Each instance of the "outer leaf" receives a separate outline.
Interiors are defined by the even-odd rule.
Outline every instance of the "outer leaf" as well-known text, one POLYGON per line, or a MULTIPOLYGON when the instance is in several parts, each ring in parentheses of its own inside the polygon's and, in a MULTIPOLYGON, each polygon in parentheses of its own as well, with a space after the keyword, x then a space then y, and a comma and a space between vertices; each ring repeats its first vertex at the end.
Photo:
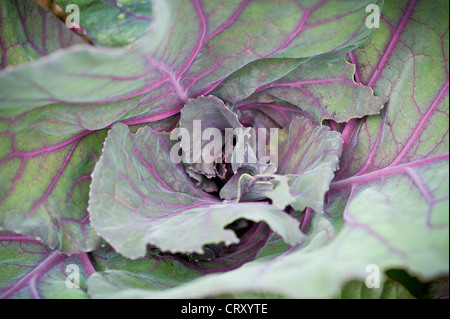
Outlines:
MULTIPOLYGON (((292 0, 285 0, 281 2, 265 1, 227 1, 218 5, 212 1, 186 0, 157 1, 154 5, 158 13, 151 32, 130 50, 110 50, 88 47, 78 47, 58 53, 50 59, 0 75, 0 115, 10 117, 25 111, 56 103, 85 104, 100 104, 99 109, 106 103, 121 101, 116 107, 121 110, 112 121, 138 116, 143 118, 157 114, 175 114, 189 98, 208 93, 226 77, 248 63, 271 56, 295 58, 305 58, 332 51, 349 49, 356 46, 372 32, 364 26, 366 1, 321 1, 304 6, 292 0), (333 38, 329 37, 330 32, 334 33, 333 38)), ((112 123, 108 120, 102 123, 103 127, 112 123)))
MULTIPOLYGON (((124 270, 133 273, 128 277, 133 278, 137 278, 141 277, 147 283, 141 284, 139 280, 122 283, 120 289, 114 289, 109 292, 125 289, 132 287, 136 288, 144 286, 149 289, 153 289, 172 288, 207 273, 224 271, 240 267, 244 263, 253 259, 256 253, 264 244, 270 231, 269 227, 263 223, 259 223, 252 226, 240 239, 239 243, 224 248, 222 253, 207 261, 201 258, 195 261, 190 258, 188 262, 183 254, 172 255, 163 253, 156 249, 151 249, 145 257, 135 260, 130 260, 118 254, 109 246, 90 253, 93 258, 93 263, 96 269, 103 271, 118 270, 124 270)), ((105 278, 111 275, 110 273, 100 275, 105 278)))
POLYGON ((358 220, 363 208, 355 205, 372 192, 374 198, 365 204, 385 209, 398 206, 391 201, 396 198, 398 203, 404 203, 404 207, 398 207, 398 213, 412 216, 421 210, 420 218, 422 222, 421 227, 404 234, 405 239, 409 236, 419 236, 424 238, 423 246, 414 257, 414 264, 410 267, 426 278, 448 271, 448 261, 438 257, 426 259, 427 251, 441 250, 443 256, 448 256, 448 199, 449 185, 447 175, 449 170, 448 113, 448 89, 449 83, 448 70, 448 4, 444 1, 432 2, 413 1, 388 3, 389 15, 382 18, 389 32, 388 41, 386 41, 383 34, 374 34, 374 39, 354 54, 355 63, 359 57, 367 56, 370 60, 379 62, 376 68, 365 66, 359 71, 360 79, 373 86, 376 94, 389 97, 386 112, 378 117, 370 118, 361 123, 356 122, 350 123, 342 133, 346 144, 341 171, 336 182, 332 186, 333 191, 330 195, 330 202, 339 198, 348 199, 345 217, 350 226, 367 228, 364 221, 358 220), (430 25, 428 18, 433 15, 436 21, 430 25), (415 40, 419 36, 425 40, 419 43, 415 40), (374 54, 374 47, 378 47, 379 53, 374 54), (431 235, 434 241, 424 240, 431 235), (419 264, 429 262, 429 267, 419 264))
POLYGON ((85 285, 88 275, 92 274, 94 270, 88 256, 84 253, 69 257, 57 251, 51 251, 39 242, 32 238, 0 233, 0 298, 20 298, 35 299, 46 298, 50 299, 71 298, 87 298, 85 290, 85 285), (65 268, 70 265, 78 267, 80 278, 80 289, 69 289, 66 285, 66 280, 70 280, 74 276, 67 278, 73 272, 73 268, 65 268))
POLYGON ((237 102, 248 97, 262 86, 267 85, 283 77, 297 68, 300 64, 306 61, 303 59, 272 59, 270 58, 253 62, 243 67, 232 74, 223 81, 213 90, 212 94, 230 102, 237 102))
POLYGON ((118 275, 123 275, 124 279, 117 282, 118 285, 113 290, 117 290, 121 287, 131 286, 135 286, 153 290, 161 290, 177 286, 198 277, 202 274, 186 263, 182 262, 171 256, 162 256, 156 252, 150 252, 143 258, 136 260, 131 260, 127 259, 112 250, 107 254, 106 265, 106 271, 100 275, 106 277, 118 275), (131 280, 131 282, 126 281, 131 280))
POLYGON ((0 224, 3 228, 35 237, 44 242, 52 249, 57 249, 71 254, 81 251, 89 251, 98 246, 99 240, 88 219, 87 204, 90 175, 101 152, 102 143, 106 135, 106 131, 100 131, 87 135, 83 133, 77 135, 55 136, 49 128, 45 129, 39 127, 40 122, 36 127, 24 126, 27 118, 34 119, 26 115, 25 119, 20 119, 13 123, 2 122, 2 154, 0 162, 0 168, 2 180, 0 187, 0 224))
MULTIPOLYGON (((258 253, 254 256, 258 259, 264 258, 264 260, 277 260, 280 255, 291 252, 296 249, 301 249, 309 251, 313 251, 328 241, 335 231, 324 215, 318 214, 312 215, 311 227, 304 227, 307 225, 302 225, 302 229, 308 229, 309 238, 294 246, 286 244, 280 236, 274 233, 269 238, 263 248, 258 244, 256 248, 258 253)), ((120 289, 111 289, 110 286, 115 280, 114 278, 96 274, 90 278, 88 285, 90 294, 95 298, 156 298, 168 296, 172 296, 171 291, 166 291, 162 295, 150 293, 147 291, 136 289, 140 287, 135 284, 130 284, 126 286, 122 285, 120 289)), ((233 297, 258 298, 264 298, 283 297, 279 294, 265 293, 240 293, 233 292, 233 297)), ((232 254, 229 256, 219 257, 217 260, 199 265, 201 267, 205 266, 209 269, 222 265, 223 262, 227 263, 232 259, 238 256, 232 254)), ((250 248, 252 243, 257 244, 260 239, 254 238, 247 242, 243 237, 241 244, 250 248)), ((304 215, 295 211, 292 215, 295 219, 303 219, 304 215)), ((224 293, 212 292, 213 296, 219 296, 230 297, 224 293)), ((195 288, 198 279, 186 284, 195 288)), ((257 262, 247 263, 237 270, 248 267, 257 262)), ((200 282, 209 278, 215 278, 215 275, 209 275, 200 280, 200 282)), ((267 272, 262 268, 258 274, 263 275, 267 272)), ((196 294, 197 296, 198 291, 191 291, 187 295, 196 294)), ((176 289, 184 289, 183 286, 176 289)), ((259 280, 255 278, 255 283, 259 280)), ((236 253, 240 254, 239 249, 236 253)))
MULTIPOLYGON (((131 1, 127 0, 111 0, 107 1, 91 0, 83 0, 76 3, 81 11, 80 24, 86 31, 88 37, 97 45, 112 46, 123 46, 133 42, 145 35, 152 21, 152 13, 150 0, 131 1)), ((63 9, 74 2, 70 0, 56 0, 55 2, 63 9)))
POLYGON ((185 252, 202 251, 203 244, 224 242, 228 244, 237 243, 238 239, 233 231, 223 228, 237 219, 243 218, 255 221, 264 221, 275 231, 284 237, 288 243, 294 244, 302 238, 297 222, 287 215, 271 206, 263 203, 235 204, 223 204, 208 195, 203 195, 193 185, 182 169, 171 161, 169 152, 170 144, 167 136, 153 131, 149 128, 138 130, 137 135, 132 135, 124 124, 116 124, 112 128, 106 141, 102 156, 94 171, 89 203, 89 212, 96 231, 110 243, 118 252, 130 258, 144 257, 147 244, 153 244, 164 250, 185 252))
POLYGON ((391 30, 389 36, 386 40, 383 34, 374 34, 374 39, 361 49, 354 53, 354 57, 368 55, 374 63, 378 62, 376 69, 364 67, 359 70, 359 80, 371 79, 366 83, 373 86, 377 95, 389 97, 385 113, 362 122, 354 121, 343 131, 343 138, 347 145, 342 158, 342 169, 339 175, 339 180, 355 176, 361 176, 406 164, 411 167, 425 165, 431 162, 444 160, 448 153, 448 52, 445 48, 448 41, 448 6, 443 0, 431 3, 412 1, 389 3, 388 11, 398 20, 390 21, 385 17, 385 29, 391 30), (434 24, 427 25, 427 18, 435 12, 439 12, 434 24), (373 43, 379 44, 382 54, 373 55, 373 43), (426 43, 414 41, 420 34, 426 43), (429 51, 423 52, 424 46, 429 51), (444 156, 441 160, 438 156, 444 156))
POLYGON ((7 67, 21 64, 38 59, 49 54, 58 49, 68 47, 74 44, 81 43, 84 41, 72 32, 52 14, 42 9, 32 1, 22 0, 9 0, 0 2, 0 70, 7 67))
POLYGON ((384 299, 414 299, 414 296, 403 286, 399 283, 395 281, 391 280, 387 280, 385 284, 384 285, 382 294, 381 298, 384 299))
MULTIPOLYGON (((436 14, 448 15, 448 7, 443 3, 412 2, 407 6, 397 22, 393 24, 392 41, 388 43, 377 67, 373 67, 374 73, 375 94, 390 96, 386 114, 377 118, 370 118, 354 131, 347 129, 344 135, 353 156, 339 178, 347 178, 332 185, 340 196, 346 195, 342 201, 336 201, 337 196, 330 196, 328 210, 336 215, 348 201, 344 214, 345 225, 337 237, 327 246, 308 254, 294 253, 281 260, 267 264, 253 263, 225 275, 202 280, 185 287, 197 295, 206 295, 223 291, 261 290, 280 291, 295 297, 332 296, 346 280, 357 277, 364 280, 366 264, 376 263, 383 269, 403 267, 423 278, 432 278, 438 274, 448 272, 448 110, 448 56, 443 43, 448 43, 448 17, 432 20, 437 22, 430 26, 435 33, 430 33, 428 17, 436 14), (415 39, 425 31, 427 40, 430 55, 414 55, 414 51, 423 49, 415 39), (266 274, 265 279, 250 278, 248 284, 243 284, 242 280, 255 273, 261 273, 263 268, 266 274), (438 78, 441 85, 432 85, 438 78), (402 61, 412 61, 404 65, 398 64, 402 61), (322 278, 313 278, 314 274, 320 274, 322 278), (400 114, 405 114, 410 121, 404 119, 400 114), (408 98, 413 91, 415 99, 408 98), (230 285, 233 276, 237 281, 230 285), (436 9, 439 4, 444 9, 436 9), (366 152, 369 144, 371 152, 366 152), (302 293, 303 287, 309 287, 302 293), (307 269, 312 270, 307 276, 307 269), (426 86, 419 90, 421 84, 426 86), (293 273, 287 274, 289 268, 293 273), (197 292, 205 288, 203 293, 197 292)), ((371 43, 379 43, 376 32, 371 43)), ((177 291, 172 291, 170 296, 176 295, 177 291)))
MULTIPOLYGON (((274 233, 266 240, 268 227, 261 224, 253 231, 247 232, 239 244, 230 246, 231 254, 229 250, 226 254, 208 262, 198 262, 197 265, 202 273, 208 273, 217 271, 230 270, 241 266, 246 267, 252 263, 243 264, 256 258, 257 259, 271 260, 279 256, 284 253, 291 252, 299 247, 304 250, 312 251, 322 246, 334 236, 335 231, 325 215, 319 214, 311 215, 312 219, 310 224, 304 219, 305 215, 298 212, 294 212, 290 215, 297 220, 302 220, 302 230, 306 230, 309 237, 293 247, 285 242, 278 234, 274 233)), ((96 274, 90 278, 88 285, 90 295, 95 298, 157 298, 161 296, 153 294, 148 294, 144 291, 138 291, 134 288, 143 288, 139 284, 128 281, 127 285, 120 285, 120 289, 113 288, 111 285, 115 282, 118 275, 105 274, 96 274)), ((220 294, 221 297, 250 298, 266 298, 283 297, 279 294, 265 293, 233 293, 233 295, 226 295, 220 294)))
MULTIPOLYGON (((62 110, 49 107, 46 111, 36 110, 17 117, 12 121, 0 121, 0 171, 1 175, 0 194, 0 227, 20 233, 37 237, 53 249, 58 249, 69 254, 95 249, 99 245, 99 240, 88 219, 87 206, 90 175, 101 153, 102 144, 106 135, 106 130, 87 132, 75 121, 71 123, 61 120, 62 110)), ((173 128, 175 117, 152 123, 153 127, 160 130, 173 128)))
MULTIPOLYGON (((374 97, 371 89, 353 81, 355 70, 354 66, 345 61, 342 54, 331 54, 314 58, 302 63, 295 70, 275 81, 266 84, 262 83, 249 90, 244 87, 240 90, 247 90, 231 98, 232 101, 239 100, 254 92, 263 92, 272 96, 279 100, 285 101, 300 108, 305 113, 315 122, 320 124, 326 119, 331 119, 339 123, 346 122, 352 118, 360 118, 367 115, 379 114, 387 98, 374 97)), ((248 104, 254 104, 254 98, 250 97, 249 102, 243 101, 239 103, 241 108, 248 104)), ((222 85, 225 91, 229 84, 225 81, 222 85)), ((225 93, 226 97, 232 93, 225 93)))
MULTIPOLYGON (((94 298, 98 298, 103 299, 108 298, 110 293, 115 294, 120 293, 125 288, 131 286, 137 287, 137 289, 155 290, 166 289, 170 287, 170 286, 163 282, 161 278, 161 274, 157 277, 153 279, 148 273, 143 275, 137 274, 133 272, 122 270, 109 270, 101 273, 98 273, 93 276, 89 280, 96 283, 95 288, 90 290, 89 293, 94 298), (99 280, 101 277, 101 283, 99 280)), ((119 297, 121 299, 127 298, 126 294, 119 297)))
MULTIPOLYGON (((328 211, 336 216, 346 206, 344 214, 345 225, 337 237, 327 246, 308 254, 294 253, 281 260, 267 264, 253 263, 222 276, 201 280, 184 287, 197 295, 206 295, 224 291, 261 290, 278 291, 295 297, 332 296, 345 281, 351 278, 365 279, 365 267, 373 262, 383 269, 403 267, 424 279, 430 279, 437 275, 448 272, 448 81, 448 53, 446 49, 448 41, 448 6, 442 2, 412 2, 394 11, 397 2, 390 2, 386 11, 399 19, 391 21, 384 18, 392 28, 391 41, 384 41, 384 33, 376 34, 363 51, 354 52, 359 57, 370 54, 369 48, 374 44, 385 43, 377 65, 371 58, 373 75, 362 74, 360 79, 369 78, 368 84, 374 84, 375 95, 390 96, 386 113, 377 118, 370 118, 359 125, 350 125, 344 132, 348 155, 343 155, 347 162, 337 182, 333 184, 334 192, 330 194, 328 211), (428 42, 426 56, 414 52, 424 52, 420 42, 415 41, 420 34, 428 42), (264 269, 265 279, 250 278, 248 284, 241 282, 254 273, 260 273, 264 269), (443 18, 435 17, 436 13, 447 16, 443 18), (308 276, 307 269, 315 269, 308 276), (319 272, 322 278, 313 278, 319 272), (302 294, 301 287, 308 287, 302 294), (232 277, 237 281, 230 285, 232 277), (292 289, 285 288, 292 283, 292 289), (287 274, 289 268, 293 273, 287 274), (429 26, 430 21, 436 21, 429 26)), ((170 296, 175 296, 181 290, 171 292, 170 296)))

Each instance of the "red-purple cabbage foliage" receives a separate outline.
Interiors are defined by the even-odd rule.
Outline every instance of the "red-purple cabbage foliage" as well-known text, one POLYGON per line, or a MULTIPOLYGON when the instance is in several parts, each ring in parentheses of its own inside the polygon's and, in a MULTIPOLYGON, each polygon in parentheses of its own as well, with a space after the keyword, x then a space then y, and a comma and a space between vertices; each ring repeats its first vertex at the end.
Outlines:
POLYGON ((71 13, 60 13, 72 3, 67 0, 44 1, 10 0, 0 2, 0 297, 5 298, 199 298, 207 297, 372 298, 427 298, 448 297, 449 242, 449 142, 448 1, 339 0, 211 0, 79 1, 80 29, 71 31, 61 20, 71 13), (201 120, 204 127, 279 128, 277 171, 246 162, 238 168, 216 163, 209 165, 174 163, 170 156, 170 132, 177 127, 190 129, 193 120, 201 120))

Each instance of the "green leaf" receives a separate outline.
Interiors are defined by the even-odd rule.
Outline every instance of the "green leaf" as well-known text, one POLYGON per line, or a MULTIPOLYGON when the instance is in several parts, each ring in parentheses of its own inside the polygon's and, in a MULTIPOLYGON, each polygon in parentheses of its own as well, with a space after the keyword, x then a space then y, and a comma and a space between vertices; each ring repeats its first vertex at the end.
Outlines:
MULTIPOLYGON (((444 1, 426 2, 419 1, 403 2, 386 2, 386 15, 382 17, 384 32, 374 33, 368 43, 350 55, 355 63, 362 66, 357 71, 358 80, 373 87, 375 94, 389 98, 385 111, 379 116, 370 117, 363 121, 350 122, 343 131, 344 151, 341 160, 341 170, 331 188, 329 202, 341 201, 341 205, 345 204, 344 219, 350 227, 365 229, 368 234, 379 239, 381 246, 392 246, 391 255, 404 255, 406 239, 416 243, 416 253, 399 263, 397 268, 404 268, 420 279, 429 279, 449 271, 448 254, 448 204, 449 182, 447 176, 449 169, 448 110, 449 101, 448 92, 448 52, 445 48, 448 43, 448 3, 444 1), (381 211, 393 211, 392 215, 382 219, 384 224, 389 219, 392 228, 366 222, 364 212, 368 207, 381 211), (390 231, 403 231, 403 239, 390 240, 390 231), (416 218, 415 223, 403 226, 404 220, 416 218), (366 58, 373 62, 372 67, 366 64, 366 58), (424 39, 417 43, 416 38, 424 39), (431 15, 434 22, 430 24, 431 15)), ((329 212, 334 215, 340 210, 339 205, 330 205, 329 212)))
MULTIPOLYGON (((383 292, 383 288, 368 288, 364 283, 357 281, 351 281, 346 284, 342 289, 340 296, 341 299, 380 299, 381 295, 383 292)), ((390 290, 390 294, 395 292, 390 290)))
POLYGON ((135 135, 131 134, 126 125, 116 123, 110 131, 106 140, 102 156, 93 173, 89 204, 89 209, 91 220, 97 232, 104 238, 120 253, 129 258, 134 259, 145 255, 147 244, 153 244, 165 251, 180 252, 202 252, 203 244, 224 242, 228 244, 237 243, 238 239, 233 231, 223 228, 239 218, 255 221, 264 221, 275 231, 284 237, 288 243, 294 244, 300 241, 303 237, 298 228, 298 223, 286 214, 265 203, 249 203, 243 204, 223 203, 196 189, 181 167, 171 161, 169 150, 171 145, 168 134, 158 133, 148 128, 140 128, 135 135))
MULTIPOLYGON (((150 276, 137 274, 133 272, 122 270, 109 270, 95 274, 89 278, 89 294, 92 298, 99 299, 113 298, 114 299, 122 299, 133 298, 133 296, 128 296, 128 290, 123 288, 127 288, 131 286, 143 291, 150 290, 166 289, 170 286, 163 282, 164 278, 161 274, 153 280, 150 276)), ((167 268, 163 266, 158 266, 158 269, 167 268)), ((170 270, 173 271, 173 267, 168 269, 163 269, 166 271, 170 270)))
POLYGON ((14 66, 38 59, 51 53, 61 48, 65 48, 75 44, 83 43, 84 41, 72 32, 57 18, 53 14, 46 11, 32 1, 24 0, 9 0, 0 2, 0 70, 10 66, 14 66))
POLYGON ((346 144, 341 162, 342 168, 338 178, 340 180, 356 176, 362 176, 391 167, 399 167, 404 164, 412 167, 426 165, 428 161, 441 161, 438 156, 448 157, 449 148, 448 139, 448 52, 445 48, 448 43, 447 27, 448 5, 445 1, 437 1, 430 3, 420 1, 404 2, 389 1, 387 5, 383 31, 374 33, 369 42, 352 54, 354 61, 358 66, 357 78, 373 88, 375 94, 389 99, 384 112, 378 116, 374 116, 362 121, 354 121, 343 131, 343 137, 346 144), (377 68, 369 67, 364 60, 358 61, 367 55, 377 68), (435 22, 428 26, 428 17, 438 13, 435 22), (415 42, 419 36, 425 41, 415 42))
MULTIPOLYGON (((93 250, 99 245, 99 238, 90 224, 87 208, 89 192, 90 176, 99 157, 106 134, 106 130, 94 131, 85 131, 80 123, 62 121, 61 117, 64 111, 54 107, 49 107, 45 110, 36 110, 17 117, 12 121, 0 120, 0 172, 3 180, 0 186, 0 227, 19 233, 38 238, 52 249, 57 249, 68 254, 93 250)), ((172 117, 151 124, 154 128, 162 130, 171 130, 178 119, 172 117)))
POLYGON ((385 283, 383 289, 383 291, 381 297, 383 299, 415 299, 415 297, 403 286, 399 283, 393 280, 388 279, 385 283))
MULTIPOLYGON (((195 278, 199 277, 202 273, 185 263, 171 256, 164 256, 154 251, 150 251, 145 257, 135 260, 130 260, 111 250, 107 255, 105 265, 106 269, 93 275, 89 280, 95 282, 99 277, 113 283, 107 289, 109 293, 114 293, 126 287, 132 286, 138 288, 143 288, 153 290, 162 290, 180 285, 195 278)), ((103 297, 96 295, 97 299, 103 297)))
POLYGON ((364 283, 356 281, 352 281, 346 284, 343 288, 341 292, 340 298, 343 299, 415 299, 413 295, 403 286, 399 283, 393 280, 388 278, 383 284, 381 288, 368 288, 364 283))
POLYGON ((51 251, 38 241, 29 237, 19 236, 3 232, 0 235, 0 298, 39 299, 43 298, 48 299, 72 299, 87 298, 86 289, 86 282, 88 275, 93 272, 92 265, 86 253, 69 257, 57 251, 51 251), (70 284, 74 284, 74 278, 79 274, 79 288, 69 288, 66 283, 70 284))
MULTIPOLYGON (((251 256, 260 246, 264 244, 265 238, 262 234, 270 232, 268 228, 265 224, 259 224, 254 226, 253 230, 246 233, 239 244, 231 246, 223 256, 217 257, 209 261, 199 261, 195 263, 185 261, 178 256, 164 254, 156 249, 151 249, 145 257, 135 260, 129 260, 113 251, 111 248, 105 248, 101 250, 101 258, 94 258, 102 260, 102 272, 98 272, 89 278, 89 292, 92 297, 97 298, 118 298, 123 292, 126 299, 126 290, 133 288, 153 290, 160 290, 169 289, 183 284, 205 274, 216 271, 222 271, 229 268, 231 269, 238 266, 251 256)), ((91 254, 97 254, 96 251, 91 254)))
MULTIPOLYGON (((291 72, 286 75, 266 84, 260 83, 251 90, 230 83, 231 87, 246 91, 230 99, 233 101, 240 100, 255 92, 258 103, 258 95, 262 93, 272 96, 275 100, 269 102, 259 101, 262 106, 279 108, 277 101, 283 101, 299 108, 313 121, 320 124, 326 119, 330 119, 339 123, 346 122, 353 118, 360 118, 364 116, 378 114, 386 101, 385 97, 374 96, 371 89, 355 82, 353 78, 355 71, 355 66, 347 62, 342 54, 330 54, 310 59, 302 63, 291 72)), ((251 96, 246 100, 239 101, 239 108, 244 108, 249 104, 256 108, 255 97, 251 96)), ((224 81, 222 90, 226 90, 228 83, 224 81)), ((217 95, 221 98, 221 91, 217 95)), ((232 93, 225 93, 225 97, 232 93)))
POLYGON ((79 134, 56 135, 48 128, 42 127, 42 118, 29 114, 13 123, 2 122, 2 160, 0 160, 0 169, 2 180, 0 187, 0 226, 5 229, 35 237, 42 241, 52 249, 56 249, 71 254, 82 251, 89 251, 96 248, 99 244, 99 238, 89 222, 87 210, 88 188, 91 179, 90 175, 100 154, 103 141, 106 135, 106 130, 100 131, 90 134, 83 133, 79 134), (33 120, 37 121, 36 126, 26 126, 33 120))
MULTIPOLYGON (((131 43, 144 36, 152 22, 152 10, 150 0, 141 0, 137 1, 123 0, 104 1, 94 0, 82 0, 75 3, 79 7, 80 13, 80 24, 82 28, 86 30, 88 38, 93 41, 96 45, 109 46, 123 46, 131 43)), ((70 0, 54 0, 64 10, 71 4, 75 4, 70 0)))
MULTIPOLYGON (((448 3, 444 1, 387 1, 379 30, 366 28, 366 5, 374 1, 320 1, 312 3, 257 1, 155 0, 153 28, 134 25, 129 31, 141 38, 130 46, 119 49, 73 46, 27 65, 8 68, 0 74, 0 227, 30 236, 22 237, 8 233, 0 234, 0 267, 2 297, 86 297, 84 283, 79 291, 67 291, 62 270, 67 260, 82 267, 82 279, 95 271, 90 259, 103 271, 90 277, 89 292, 92 297, 186 298, 236 296, 271 296, 297 298, 375 297, 388 298, 409 298, 413 292, 406 283, 385 278, 395 269, 403 270, 422 283, 432 281, 423 297, 444 296, 448 286, 449 257, 448 198, 449 191, 448 92, 448 3), (285 131, 280 172, 290 180, 241 174, 229 186, 223 197, 233 200, 232 186, 240 187, 239 200, 272 198, 273 204, 222 201, 197 189, 182 167, 171 162, 169 135, 146 127, 130 130, 126 125, 143 125, 178 114, 182 107, 200 102, 196 108, 213 117, 226 107, 217 97, 197 98, 211 92, 228 101, 243 124, 258 127, 293 127, 303 121, 289 136, 285 131), (94 227, 118 252, 99 250, 89 258, 85 252, 67 258, 53 247, 68 253, 93 250, 101 243, 86 215, 87 188, 106 130, 111 127, 103 153, 92 176, 89 209, 94 227), (370 274, 368 266, 379 268, 382 290, 369 290, 363 284, 370 274), (233 245, 224 249, 230 254, 197 256, 206 245, 219 242, 233 245), (244 236, 226 226, 243 219, 255 221, 244 236), (370 35, 368 43, 348 54, 349 65, 341 55, 359 46, 370 35), (343 135, 319 126, 325 119, 343 135), (331 183, 344 140, 339 172, 331 183), (158 251, 148 244, 173 252, 187 252, 184 256, 158 251), (441 286, 435 279, 443 276, 448 283, 441 286), (198 278, 203 273, 231 270, 198 278), (279 198, 289 187, 291 196, 279 198), (35 240, 40 237, 51 249, 35 240), (281 210, 290 203, 295 209, 281 210)), ((86 1, 86 12, 111 15, 121 8, 116 1, 104 11, 86 1)), ((176 116, 157 124, 158 129, 173 128, 176 116)), ((118 13, 128 20, 140 10, 136 2, 132 14, 118 13)), ((17 63, 7 60, 2 42, 2 64, 17 63)), ((113 23, 104 29, 108 33, 118 25, 113 23)), ((131 41, 125 32, 121 43, 131 41)))

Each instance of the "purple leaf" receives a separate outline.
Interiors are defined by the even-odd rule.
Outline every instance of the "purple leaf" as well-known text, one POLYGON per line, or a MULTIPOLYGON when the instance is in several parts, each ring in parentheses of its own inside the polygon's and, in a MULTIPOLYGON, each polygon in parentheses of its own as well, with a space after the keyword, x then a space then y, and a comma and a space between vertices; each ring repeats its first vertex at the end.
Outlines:
POLYGON ((201 252, 204 244, 224 242, 228 245, 239 242, 234 232, 224 227, 241 218, 258 222, 263 220, 275 231, 284 237, 288 243, 294 244, 303 238, 298 228, 298 223, 285 213, 265 203, 223 203, 217 199, 195 188, 194 184, 186 175, 181 165, 172 162, 169 149, 171 145, 168 134, 155 132, 149 128, 141 128, 135 135, 130 133, 128 128, 122 124, 116 124, 110 131, 105 143, 102 156, 93 173, 89 204, 90 217, 96 231, 119 252, 130 259, 145 256, 147 244, 152 244, 164 251, 179 252, 201 252))

